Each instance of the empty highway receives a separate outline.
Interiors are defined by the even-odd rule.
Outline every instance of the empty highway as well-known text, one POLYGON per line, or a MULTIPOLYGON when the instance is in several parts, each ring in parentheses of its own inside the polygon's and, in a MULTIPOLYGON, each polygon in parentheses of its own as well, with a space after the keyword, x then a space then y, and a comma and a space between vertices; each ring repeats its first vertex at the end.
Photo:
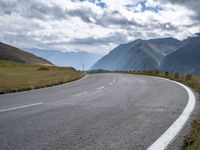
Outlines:
POLYGON ((3 150, 136 150, 155 149, 155 147, 164 147, 168 149, 181 149, 181 144, 173 145, 171 138, 176 139, 178 129, 177 124, 182 129, 181 123, 185 124, 183 120, 187 120, 192 111, 195 104, 193 93, 188 94, 187 90, 179 84, 161 78, 122 74, 90 74, 80 80, 70 83, 42 89, 9 94, 0 95, 0 149, 3 150), (172 126, 181 115, 181 118, 177 122, 176 127, 172 126), (169 143, 162 145, 162 141, 169 141, 169 143), (170 132, 169 128, 174 130, 170 132), (188 100, 192 97, 192 101, 188 100))

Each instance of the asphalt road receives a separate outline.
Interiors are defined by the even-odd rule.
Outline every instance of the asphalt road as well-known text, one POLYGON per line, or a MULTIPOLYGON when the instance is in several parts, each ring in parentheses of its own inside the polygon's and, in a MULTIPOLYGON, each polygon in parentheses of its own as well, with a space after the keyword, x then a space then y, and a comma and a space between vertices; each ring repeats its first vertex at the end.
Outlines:
MULTIPOLYGON (((141 150, 146 149, 160 137, 179 116, 187 105, 188 99, 188 95, 185 89, 175 83, 165 80, 153 77, 119 74, 92 74, 82 79, 71 83, 42 89, 3 95, 0 96, 0 150, 46 150, 50 149, 57 150, 130 150, 141 150)), ((175 149, 180 149, 179 144, 175 149)), ((173 147, 173 143, 167 148, 173 147)))

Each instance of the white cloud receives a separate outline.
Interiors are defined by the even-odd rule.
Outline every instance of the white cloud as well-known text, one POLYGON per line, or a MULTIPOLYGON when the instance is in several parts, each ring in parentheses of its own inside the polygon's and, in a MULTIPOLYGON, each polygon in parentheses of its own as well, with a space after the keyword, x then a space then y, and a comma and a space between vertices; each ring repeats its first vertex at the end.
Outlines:
POLYGON ((190 35, 200 31, 199 21, 193 17, 196 12, 178 4, 165 3, 165 4, 157 0, 137 0, 133 2, 129 0, 103 0, 100 2, 105 3, 106 8, 99 7, 97 2, 93 3, 87 1, 81 2, 78 0, 47 0, 35 0, 31 1, 21 0, 1 0, 0 3, 0 41, 17 46, 21 48, 32 48, 53 49, 63 51, 87 51, 97 53, 106 53, 119 44, 140 38, 145 39, 172 36, 181 39, 185 38, 190 35))

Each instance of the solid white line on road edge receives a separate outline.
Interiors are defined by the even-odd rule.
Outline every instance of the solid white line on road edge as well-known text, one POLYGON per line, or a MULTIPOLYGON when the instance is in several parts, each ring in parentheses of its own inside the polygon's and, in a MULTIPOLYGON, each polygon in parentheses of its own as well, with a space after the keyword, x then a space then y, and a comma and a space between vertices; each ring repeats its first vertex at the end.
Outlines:
POLYGON ((180 85, 181 86, 187 91, 189 98, 187 105, 182 113, 172 125, 156 140, 147 150, 162 150, 166 149, 169 144, 174 140, 177 135, 178 135, 185 124, 186 122, 189 118, 191 114, 194 109, 195 105, 195 98, 194 94, 191 90, 191 89, 184 85, 175 81, 169 80, 170 81, 180 85))
POLYGON ((81 93, 75 94, 75 96, 79 96, 87 94, 89 92, 85 92, 81 93))
POLYGON ((98 88, 95 90, 100 90, 105 88, 105 86, 102 86, 98 88))
POLYGON ((33 106, 42 105, 44 103, 35 103, 33 104, 25 105, 11 108, 4 109, 0 110, 0 112, 4 112, 8 111, 15 110, 23 108, 32 107, 33 106))

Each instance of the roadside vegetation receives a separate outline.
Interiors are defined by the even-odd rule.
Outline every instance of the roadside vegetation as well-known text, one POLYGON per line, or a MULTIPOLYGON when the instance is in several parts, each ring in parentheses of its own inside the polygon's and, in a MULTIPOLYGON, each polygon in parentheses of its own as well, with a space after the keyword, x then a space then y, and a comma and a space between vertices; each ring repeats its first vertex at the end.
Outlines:
MULTIPOLYGON (((144 71, 130 72, 122 71, 122 72, 131 74, 144 75, 156 76, 166 78, 180 82, 190 87, 194 90, 200 94, 200 77, 196 76, 193 76, 188 74, 184 75, 177 73, 169 72, 151 71, 144 71)), ((200 150, 200 116, 197 116, 193 122, 192 121, 191 129, 190 133, 186 136, 185 141, 185 146, 184 146, 186 150, 200 150)))
POLYGON ((73 81, 82 78, 85 74, 82 72, 78 71, 73 68, 68 67, 68 68, 64 67, 48 66, 44 66, 27 64, 14 62, 10 61, 0 60, 0 94, 15 92, 34 89, 52 86, 52 85, 56 85, 73 81))

